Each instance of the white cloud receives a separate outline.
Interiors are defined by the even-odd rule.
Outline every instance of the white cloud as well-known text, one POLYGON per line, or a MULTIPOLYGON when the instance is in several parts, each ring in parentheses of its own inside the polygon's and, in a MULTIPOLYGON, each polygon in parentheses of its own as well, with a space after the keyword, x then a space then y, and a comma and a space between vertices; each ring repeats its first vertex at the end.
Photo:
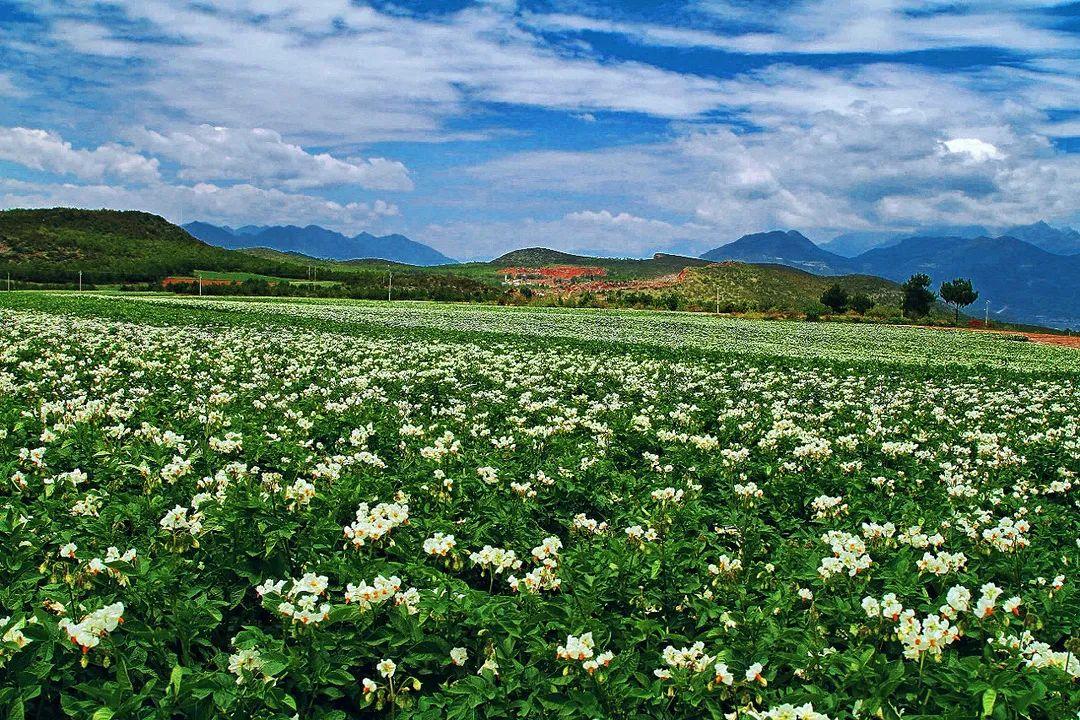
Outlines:
POLYGON ((944 151, 949 154, 965 155, 973 162, 983 162, 989 160, 1002 160, 1005 156, 999 149, 992 144, 976 138, 954 138, 940 142, 940 144, 944 151))
POLYGON ((49 39, 84 54, 110 58, 119 51, 148 71, 105 78, 111 93, 154 97, 152 126, 178 114, 229 127, 271 127, 292 138, 332 140, 332 144, 390 139, 440 139, 446 119, 458 115, 471 100, 586 112, 606 110, 643 113, 668 118, 692 118, 720 106, 725 101, 715 80, 629 61, 604 60, 586 48, 556 50, 496 6, 475 7, 432 19, 379 11, 344 0, 281 0, 270 4, 237 2, 211 9, 201 4, 178 4, 169 0, 125 0, 115 5, 131 20, 147 28, 148 34, 181 38, 179 43, 139 42, 110 32, 91 12, 94 3, 85 0, 82 20, 57 19, 50 28, 49 39))
POLYGON ((90 150, 77 149, 57 134, 41 129, 17 127, 0 127, 0 159, 7 160, 31 169, 74 176, 86 180, 98 180, 109 177, 129 182, 150 182, 159 178, 158 161, 144 156, 116 144, 106 144, 90 150))
POLYGON ((1048 217, 1069 221, 1080 213, 1080 198, 1070 191, 1080 176, 1080 156, 1059 151, 1039 129, 1045 117, 1027 104, 1004 101, 970 90, 954 79, 912 69, 880 64, 851 70, 819 71, 774 65, 727 82, 740 115, 758 129, 689 125, 672 141, 581 152, 524 152, 472 167, 468 176, 488 188, 483 198, 489 207, 511 206, 530 197, 548 197, 552 205, 595 203, 596 198, 617 198, 635 216, 646 217, 658 211, 712 227, 714 236, 729 242, 744 233, 774 228, 797 228, 822 239, 839 230, 866 229, 912 230, 926 224, 970 224, 1007 225, 1048 217))
POLYGON ((640 229, 662 230, 666 231, 672 228, 671 224, 663 221, 640 217, 624 212, 614 214, 607 210, 594 211, 588 210, 570 212, 564 216, 564 220, 599 226, 607 226, 617 228, 642 230, 640 229))
POLYGON ((81 21, 61 16, 50 24, 50 32, 53 37, 60 39, 69 46, 76 47, 88 54, 105 57, 122 58, 126 57, 130 50, 130 42, 113 34, 106 26, 93 22, 81 21))
POLYGON ((738 27, 731 31, 699 29, 709 24, 698 21, 695 27, 619 21, 583 15, 555 13, 525 15, 525 21, 530 27, 567 33, 596 32, 621 35, 641 44, 666 47, 700 47, 755 54, 795 53, 804 54, 857 53, 886 54, 945 48, 988 47, 1022 51, 1071 51, 1075 50, 1075 38, 1067 32, 1056 30, 1034 9, 1016 3, 936 5, 914 0, 812 0, 780 6, 765 4, 698 3, 699 9, 717 16, 720 28, 738 27))
POLYGON ((1047 123, 1040 126, 1039 130, 1048 136, 1053 137, 1080 137, 1080 118, 1076 118, 1070 120, 1060 121, 1052 123, 1047 123))
POLYGON ((528 218, 518 222, 504 222, 460 221, 430 224, 418 231, 417 238, 454 257, 465 259, 489 259, 516 248, 539 246, 575 253, 615 257, 639 257, 661 252, 695 256, 717 244, 714 228, 694 223, 675 224, 619 212, 582 210, 568 213, 562 218, 551 220, 528 218))
POLYGON ((0 72, 0 97, 11 97, 15 98, 24 97, 26 93, 17 86, 12 79, 9 73, 0 72))
POLYGON ((382 158, 350 158, 342 160, 325 153, 311 154, 298 145, 285 142, 277 131, 259 128, 247 130, 204 125, 186 131, 176 130, 163 133, 144 129, 133 131, 130 136, 136 146, 155 154, 178 162, 181 168, 179 177, 186 180, 238 180, 279 185, 291 189, 297 189, 341 184, 354 185, 373 190, 413 190, 413 183, 403 163, 382 158))
MULTIPOLYGON (((189 217, 245 222, 284 221, 356 226, 384 216, 376 201, 332 203, 313 190, 334 184, 381 190, 408 190, 413 180, 401 163, 338 150, 384 140, 483 140, 509 131, 534 132, 528 147, 552 147, 544 124, 499 127, 500 103, 564 110, 586 123, 602 111, 614 130, 607 140, 585 131, 590 143, 625 143, 614 112, 641 113, 669 120, 650 142, 574 152, 545 150, 507 155, 469 168, 428 164, 446 185, 418 199, 446 217, 463 208, 469 221, 432 223, 432 232, 450 255, 470 257, 528 243, 623 254, 649 253, 670 243, 728 241, 744 232, 793 226, 819 236, 832 229, 906 229, 922 223, 1009 223, 1079 217, 1080 155, 1063 152, 1053 138, 1076 136, 1077 120, 1066 120, 1080 96, 1080 68, 1074 36, 1060 30, 1028 2, 918 3, 914 0, 808 0, 780 5, 750 0, 700 0, 691 7, 714 12, 721 21, 709 30, 565 15, 517 14, 511 1, 423 18, 404 5, 385 11, 345 0, 239 0, 181 3, 164 0, 115 0, 106 18, 95 0, 35 4, 49 29, 39 46, 25 43, 19 52, 73 58, 96 83, 79 88, 79 107, 132 108, 131 121, 154 129, 127 136, 134 145, 75 149, 55 135, 0 139, 0 153, 17 154, 26 165, 99 183, 105 179, 154 184, 142 190, 117 189, 111 202, 151 203, 154 208, 190 200, 189 217), (895 53, 933 49, 992 47, 1006 51, 1010 62, 994 64, 995 52, 974 65, 930 70, 918 56, 891 63, 839 60, 830 68, 774 63, 728 77, 700 77, 605 55, 588 43, 584 30, 617 33, 645 45, 710 48, 749 54, 895 53), (160 170, 151 154, 179 164, 183 186, 153 182, 160 170), (558 44, 536 30, 563 32, 558 44), (483 218, 529 218, 534 219, 486 223, 483 218), (711 124, 721 110, 729 125, 711 124), (469 124, 480 106, 484 120, 469 124), (133 40, 141 32, 155 42, 133 40)), ((40 187, 42 198, 108 199, 103 185, 40 187)), ((106 115, 90 112, 74 122, 106 124, 106 115)), ((53 93, 49 112, 64 107, 65 95, 53 93)), ((16 90, 32 88, 21 69, 16 90)))

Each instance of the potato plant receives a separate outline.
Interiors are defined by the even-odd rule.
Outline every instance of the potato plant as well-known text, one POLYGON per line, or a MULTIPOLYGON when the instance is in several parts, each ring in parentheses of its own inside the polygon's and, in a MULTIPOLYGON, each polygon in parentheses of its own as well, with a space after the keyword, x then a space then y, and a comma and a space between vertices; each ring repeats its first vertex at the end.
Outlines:
POLYGON ((9 293, 0 300, 0 710, 10 718, 600 718, 849 719, 860 718, 1069 718, 1080 709, 1077 473, 1080 469, 1080 390, 1075 353, 913 329, 859 327, 855 338, 783 324, 637 313, 605 314, 424 305, 202 301, 9 293))

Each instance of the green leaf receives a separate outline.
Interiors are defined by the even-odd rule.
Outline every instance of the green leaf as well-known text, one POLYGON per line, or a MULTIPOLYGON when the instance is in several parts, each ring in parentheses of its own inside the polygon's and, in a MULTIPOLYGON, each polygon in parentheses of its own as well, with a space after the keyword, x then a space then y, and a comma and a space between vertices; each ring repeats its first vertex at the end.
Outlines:
POLYGON ((172 668, 170 675, 169 688, 174 695, 178 695, 180 690, 181 683, 184 672, 184 667, 177 665, 172 668))
POLYGON ((997 696, 997 691, 993 688, 987 688, 982 695, 982 703, 983 713, 982 717, 989 717, 993 711, 997 696))
POLYGON ((327 673, 325 679, 328 682, 334 685, 347 685, 352 684, 356 681, 351 674, 344 670, 340 669, 336 669, 327 673))
MULTIPOLYGON (((133 687, 128 670, 127 665, 123 657, 119 657, 116 667, 116 676, 118 684, 122 689, 128 692, 132 691, 133 687)), ((100 720, 107 720, 106 717, 100 720)), ((98 720, 96 717, 94 720, 98 720)))
POLYGON ((275 676, 279 674, 288 667, 287 662, 281 659, 272 658, 270 659, 264 659, 262 667, 263 673, 268 676, 275 676))
POLYGON ((92 716, 92 720, 111 720, 115 713, 112 709, 103 706, 95 711, 92 716))
POLYGON ((1013 703, 1017 711, 1024 713, 1030 705, 1039 700, 1046 694, 1046 686, 1037 680, 1035 680, 1034 684, 1030 691, 1015 699, 1013 703))

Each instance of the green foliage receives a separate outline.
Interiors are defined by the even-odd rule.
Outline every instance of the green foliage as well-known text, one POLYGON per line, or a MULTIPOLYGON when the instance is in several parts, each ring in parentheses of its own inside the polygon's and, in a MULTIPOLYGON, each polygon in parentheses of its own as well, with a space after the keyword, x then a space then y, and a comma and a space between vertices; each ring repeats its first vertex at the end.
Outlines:
POLYGON ((829 312, 830 309, 820 302, 813 301, 807 303, 803 309, 803 315, 806 320, 812 322, 816 322, 821 319, 822 316, 829 312))
POLYGON ((195 239, 182 229, 148 213, 57 208, 44 210, 0 210, 0 272, 21 280, 72 283, 80 270, 86 283, 155 281, 170 275, 188 275, 197 269, 259 273, 269 275, 303 277, 302 271, 294 266, 275 263, 242 253, 210 246, 195 239))
POLYGON ((936 295, 929 289, 931 281, 929 276, 920 272, 911 276, 902 286, 904 294, 903 305, 904 314, 909 317, 919 317, 926 316, 932 308, 936 295))
POLYGON ((0 714, 5 717, 142 718, 722 718, 808 704, 833 720, 914 717, 1070 718, 1080 703, 1075 652, 1080 595, 1071 576, 1080 526, 1069 488, 1080 467, 1071 445, 1077 360, 1067 350, 1012 345, 987 335, 884 327, 748 321, 659 313, 338 302, 0 293, 0 543, 0 714), (911 649, 930 617, 962 632, 934 651, 911 649), (513 550, 522 565, 497 571, 472 555, 488 545, 513 550), (864 597, 883 602, 890 592, 914 615, 898 621, 864 609, 864 597), (124 621, 77 633, 70 625, 118 604, 124 621), (1004 591, 976 613, 990 584, 1004 591), (973 593, 965 604, 949 591, 958 585, 973 593))
POLYGON ((837 277, 819 276, 796 269, 777 265, 759 265, 739 263, 724 263, 687 270, 681 280, 668 291, 679 293, 685 307, 693 309, 714 310, 718 298, 722 312, 772 311, 803 314, 809 309, 822 305, 820 299, 833 284, 838 285, 847 296, 860 294, 879 302, 898 305, 902 296, 898 285, 884 279, 862 275, 850 275, 837 277))
MULTIPOLYGON (((81 270, 84 289, 92 289, 95 284, 157 282, 168 276, 194 277, 200 274, 204 279, 238 281, 232 285, 203 283, 203 295, 251 295, 368 299, 386 298, 388 262, 334 263, 286 253, 233 251, 207 245, 159 217, 145 213, 54 209, 0 211, 0 274, 9 274, 18 282, 55 283, 72 288, 81 270), (308 273, 311 266, 320 268, 318 282, 310 281, 308 273)), ((476 279, 393 264, 395 279, 394 297, 398 299, 423 299, 447 301, 493 301, 505 293, 476 279)), ((198 282, 171 284, 170 290, 183 293, 198 293, 198 282)))
POLYGON ((974 291, 970 279, 958 278, 952 281, 942 283, 940 287, 940 295, 943 301, 955 307, 955 322, 959 324, 959 315, 960 309, 974 303, 979 297, 978 291, 974 291))
POLYGON ((861 293, 858 293, 851 297, 849 303, 848 303, 853 310, 860 315, 865 315, 869 310, 875 306, 875 301, 866 295, 861 293))
POLYGON ((834 283, 821 295, 820 302, 834 312, 841 313, 845 311, 848 307, 850 298, 847 292, 838 283, 834 283))

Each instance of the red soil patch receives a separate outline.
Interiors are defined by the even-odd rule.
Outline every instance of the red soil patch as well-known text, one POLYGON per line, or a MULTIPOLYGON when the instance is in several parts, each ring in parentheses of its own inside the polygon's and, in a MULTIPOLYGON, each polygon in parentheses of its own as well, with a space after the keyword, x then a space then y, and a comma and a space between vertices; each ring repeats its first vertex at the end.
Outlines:
POLYGON ((1024 337, 1031 342, 1054 345, 1076 349, 1080 349, 1080 335, 1062 335, 1047 333, 1037 333, 1013 330, 986 328, 982 321, 971 320, 966 327, 932 326, 928 325, 916 326, 928 329, 949 331, 991 333, 1024 337))
POLYGON ((545 281, 565 281, 580 277, 602 277, 606 275, 606 270, 601 267, 558 265, 535 268, 523 267, 511 267, 503 268, 500 272, 507 276, 518 278, 545 281))
POLYGON ((567 266, 549 266, 544 268, 511 267, 503 268, 500 272, 509 278, 534 286, 557 287, 565 293, 571 294, 588 292, 599 293, 621 290, 625 291, 660 290, 676 285, 686 280, 693 267, 686 267, 682 271, 649 279, 625 280, 616 281, 600 279, 606 275, 606 270, 601 267, 567 266), (570 283, 568 281, 575 278, 588 279, 570 283))
POLYGON ((1046 344, 1056 345, 1076 349, 1080 349, 1080 336, 1076 335, 1062 335, 1039 333, 1023 333, 1030 341, 1046 344))

